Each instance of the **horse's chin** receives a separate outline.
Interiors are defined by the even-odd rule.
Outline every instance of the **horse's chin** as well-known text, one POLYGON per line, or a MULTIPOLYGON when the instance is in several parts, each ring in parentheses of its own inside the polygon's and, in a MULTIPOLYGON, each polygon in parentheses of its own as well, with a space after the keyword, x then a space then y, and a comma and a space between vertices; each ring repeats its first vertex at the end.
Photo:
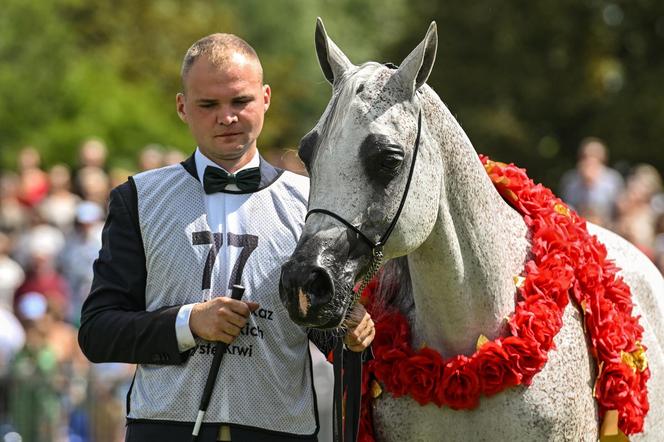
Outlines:
POLYGON ((344 306, 332 309, 328 308, 323 308, 318 311, 310 311, 305 314, 298 308, 291 308, 287 306, 288 313, 292 321, 297 324, 304 327, 319 329, 334 329, 340 327, 344 320, 345 320, 347 308, 344 306))

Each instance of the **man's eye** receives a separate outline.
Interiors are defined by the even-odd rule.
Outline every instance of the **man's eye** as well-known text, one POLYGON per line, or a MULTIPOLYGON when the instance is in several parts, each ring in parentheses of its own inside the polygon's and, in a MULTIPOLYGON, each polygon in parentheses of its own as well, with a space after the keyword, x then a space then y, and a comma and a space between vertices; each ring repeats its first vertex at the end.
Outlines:
POLYGON ((213 103, 205 103, 198 105, 202 108, 211 108, 215 106, 215 104, 213 103))

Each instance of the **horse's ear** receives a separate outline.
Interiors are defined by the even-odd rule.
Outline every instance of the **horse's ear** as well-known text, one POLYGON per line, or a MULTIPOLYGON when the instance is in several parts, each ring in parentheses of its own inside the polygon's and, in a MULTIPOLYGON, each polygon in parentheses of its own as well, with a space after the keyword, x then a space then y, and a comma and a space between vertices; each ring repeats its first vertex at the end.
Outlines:
POLYGON ((315 44, 320 66, 325 76, 329 83, 334 84, 335 80, 339 78, 352 64, 346 56, 328 36, 321 18, 317 18, 315 37, 315 44))
POLYGON ((436 22, 432 22, 423 40, 404 60, 401 64, 396 74, 409 89, 412 95, 426 82, 431 72, 435 60, 438 42, 436 22))

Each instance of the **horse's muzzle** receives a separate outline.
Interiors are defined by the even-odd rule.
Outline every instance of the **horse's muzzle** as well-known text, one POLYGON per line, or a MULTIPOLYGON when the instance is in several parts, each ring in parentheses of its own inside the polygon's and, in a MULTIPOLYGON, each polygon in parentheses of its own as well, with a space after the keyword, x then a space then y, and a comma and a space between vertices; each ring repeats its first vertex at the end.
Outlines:
POLYGON ((296 258, 291 258, 282 267, 279 290, 281 301, 287 309, 292 320, 299 325, 324 328, 338 324, 327 325, 331 322, 339 322, 330 317, 330 309, 334 291, 333 279, 327 270, 321 267, 301 261, 296 258))

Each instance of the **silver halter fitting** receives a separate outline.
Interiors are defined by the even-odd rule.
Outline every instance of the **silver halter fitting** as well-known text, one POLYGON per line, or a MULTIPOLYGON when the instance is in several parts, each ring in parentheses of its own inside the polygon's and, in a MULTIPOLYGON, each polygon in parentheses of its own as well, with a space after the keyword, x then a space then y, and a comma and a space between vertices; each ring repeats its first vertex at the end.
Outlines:
POLYGON ((383 263, 383 248, 395 227, 404 206, 412 179, 416 160, 420 142, 422 115, 421 117, 421 109, 418 115, 418 125, 416 138, 413 151, 413 157, 410 166, 409 172, 403 194, 398 208, 391 222, 385 232, 377 242, 374 242, 358 228, 354 226, 349 222, 339 215, 326 209, 317 208, 309 210, 304 221, 313 213, 321 213, 333 217, 352 230, 370 246, 372 251, 372 255, 368 270, 363 276, 358 290, 353 293, 353 304, 357 301, 368 284, 379 271, 383 263))

